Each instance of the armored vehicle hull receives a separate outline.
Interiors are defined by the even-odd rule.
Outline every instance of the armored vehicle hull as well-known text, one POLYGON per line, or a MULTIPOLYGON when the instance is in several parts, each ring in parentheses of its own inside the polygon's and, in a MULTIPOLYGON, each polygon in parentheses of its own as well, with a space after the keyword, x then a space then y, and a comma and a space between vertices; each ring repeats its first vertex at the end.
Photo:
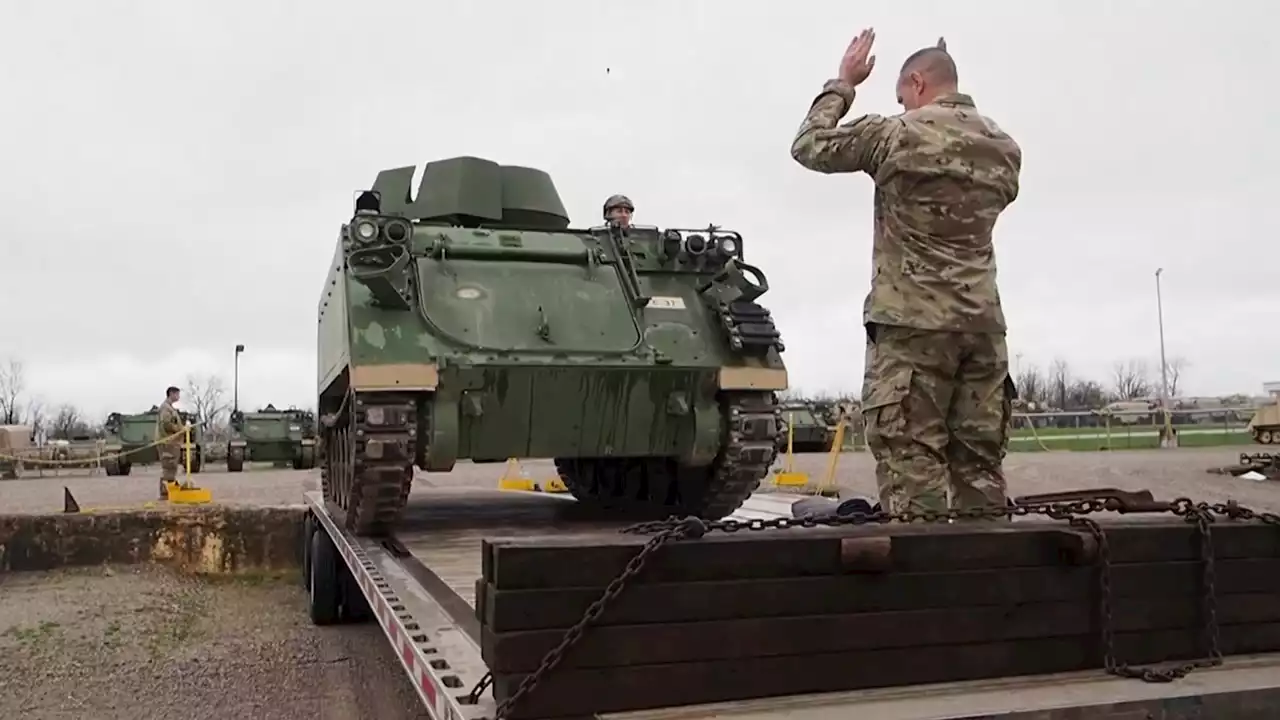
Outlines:
POLYGON ((342 227, 318 307, 318 405, 321 422, 321 459, 324 497, 344 512, 347 527, 357 534, 382 534, 393 528, 406 501, 415 468, 448 473, 459 459, 497 463, 511 458, 553 458, 563 481, 578 500, 621 510, 637 508, 718 518, 733 512, 766 476, 785 437, 776 393, 788 386, 781 341, 768 312, 756 301, 769 287, 762 272, 742 262, 742 236, 713 227, 697 231, 610 227, 572 230, 551 178, 542 171, 464 157, 427 163, 417 195, 411 200, 412 166, 385 171, 357 201, 355 215, 342 227))
POLYGON ((315 467, 317 456, 316 426, 314 414, 309 411, 295 409, 277 410, 269 406, 254 413, 233 412, 231 418, 231 434, 227 449, 227 467, 229 472, 241 472, 245 462, 269 462, 277 464, 289 463, 294 469, 307 470, 315 467))
POLYGON ((1257 408, 1246 429, 1250 434, 1254 442, 1262 444, 1280 444, 1280 402, 1264 406, 1257 408))
POLYGON ((783 406, 783 418, 790 426, 792 452, 824 452, 830 449, 835 433, 834 429, 825 422, 824 418, 813 405, 802 403, 788 403, 783 406))
MULTIPOLYGON (((159 410, 154 408, 149 411, 135 415, 110 414, 104 426, 106 436, 103 448, 103 468, 108 476, 128 476, 133 466, 159 463, 159 452, 156 446, 159 410)), ((191 458, 190 465, 192 473, 198 473, 202 469, 203 461, 202 439, 198 419, 195 415, 179 410, 182 421, 191 423, 191 458)), ((187 450, 184 446, 178 461, 185 467, 187 450)))

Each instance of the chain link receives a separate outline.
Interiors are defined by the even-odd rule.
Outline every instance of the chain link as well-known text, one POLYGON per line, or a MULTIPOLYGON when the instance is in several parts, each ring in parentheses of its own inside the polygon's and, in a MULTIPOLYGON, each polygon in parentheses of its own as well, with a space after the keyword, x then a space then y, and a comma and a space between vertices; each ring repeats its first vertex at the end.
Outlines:
MULTIPOLYGON (((652 536, 555 646, 543 658, 536 670, 522 679, 515 692, 497 707, 496 720, 502 720, 547 677, 581 638, 661 547, 671 540, 703 538, 708 532, 737 532, 915 522, 934 523, 972 520, 1006 521, 1016 517, 1041 516, 1089 530, 1098 545, 1099 598, 1105 671, 1109 674, 1151 682, 1170 682, 1185 676, 1195 669, 1217 666, 1223 662, 1217 617, 1216 579, 1211 527, 1216 516, 1280 526, 1280 514, 1254 511, 1233 501, 1217 504, 1197 503, 1183 496, 1170 502, 1136 498, 1125 493, 1103 492, 1094 497, 1046 502, 1032 501, 1010 505, 927 511, 888 512, 874 508, 870 513, 811 515, 802 517, 741 520, 730 519, 710 521, 692 517, 672 516, 666 519, 639 523, 622 529, 622 533, 652 536), (1097 522, 1086 516, 1104 512, 1131 513, 1170 513, 1198 526, 1203 570, 1202 610, 1205 621, 1205 642, 1209 652, 1205 658, 1162 669, 1134 667, 1115 660, 1115 632, 1113 627, 1110 548, 1106 534, 1097 522)), ((487 673, 470 693, 475 700, 493 681, 492 673, 487 673)))

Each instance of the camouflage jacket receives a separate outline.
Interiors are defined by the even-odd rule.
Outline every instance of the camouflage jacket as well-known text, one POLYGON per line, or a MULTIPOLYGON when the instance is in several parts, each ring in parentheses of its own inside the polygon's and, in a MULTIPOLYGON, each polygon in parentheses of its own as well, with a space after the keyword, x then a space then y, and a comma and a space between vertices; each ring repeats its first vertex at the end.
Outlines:
POLYGON ((1022 153, 1017 143, 992 121, 979 113, 968 94, 948 94, 921 108, 890 117, 868 113, 837 127, 855 98, 854 88, 832 79, 814 101, 793 142, 791 154, 800 165, 821 173, 867 172, 875 182, 872 286, 864 307, 864 321, 940 331, 1002 332, 1007 328, 997 287, 992 231, 1001 212, 1018 197, 1022 153))
POLYGON ((171 435, 182 432, 184 425, 180 415, 170 402, 166 399, 160 406, 157 421, 156 440, 163 440, 165 445, 178 447, 183 444, 185 438, 181 435, 167 440, 171 435))

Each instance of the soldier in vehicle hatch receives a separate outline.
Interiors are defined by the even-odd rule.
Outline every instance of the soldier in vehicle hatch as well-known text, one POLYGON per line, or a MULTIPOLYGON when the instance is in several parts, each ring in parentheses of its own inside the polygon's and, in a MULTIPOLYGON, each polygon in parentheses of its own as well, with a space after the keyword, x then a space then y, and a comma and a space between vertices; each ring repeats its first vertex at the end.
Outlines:
POLYGON ((992 233, 998 217, 1018 196, 1022 155, 1018 144, 993 121, 980 113, 970 95, 959 92, 956 66, 943 40, 910 56, 899 70, 896 93, 905 112, 891 117, 868 113, 838 125, 855 100, 855 89, 874 69, 874 31, 868 28, 851 42, 840 64, 837 78, 827 82, 814 100, 792 143, 791 156, 803 167, 824 174, 865 172, 876 181, 872 280, 864 311, 867 345, 862 409, 868 445, 877 461, 877 486, 885 511, 940 511, 1006 505, 1007 490, 1002 468, 1015 389, 1009 374, 1005 320, 998 291, 992 233))
POLYGON ((159 499, 168 500, 168 490, 167 483, 175 482, 179 459, 184 439, 183 430, 185 425, 174 405, 180 398, 180 389, 171 385, 166 391, 166 398, 160 406, 157 421, 157 440, 162 441, 157 448, 161 467, 161 475, 159 487, 159 499))
POLYGON ((635 207, 627 196, 620 194, 616 194, 609 197, 606 201, 603 208, 603 217, 607 224, 616 222, 624 229, 630 227, 635 207))

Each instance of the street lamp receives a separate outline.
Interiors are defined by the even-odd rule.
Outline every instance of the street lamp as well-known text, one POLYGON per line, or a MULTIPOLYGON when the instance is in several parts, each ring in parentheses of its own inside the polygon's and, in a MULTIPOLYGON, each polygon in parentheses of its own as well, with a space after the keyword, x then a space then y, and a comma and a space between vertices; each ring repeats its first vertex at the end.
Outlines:
POLYGON ((238 365, 240 354, 246 349, 242 343, 235 345, 233 385, 233 411, 238 411, 238 365))
POLYGON ((1163 318, 1161 284, 1160 280, 1163 268, 1158 268, 1155 272, 1160 350, 1161 374, 1162 381, 1161 402, 1164 419, 1165 441, 1171 443, 1171 421, 1169 409, 1169 399, 1168 368, 1166 358, 1163 318))

